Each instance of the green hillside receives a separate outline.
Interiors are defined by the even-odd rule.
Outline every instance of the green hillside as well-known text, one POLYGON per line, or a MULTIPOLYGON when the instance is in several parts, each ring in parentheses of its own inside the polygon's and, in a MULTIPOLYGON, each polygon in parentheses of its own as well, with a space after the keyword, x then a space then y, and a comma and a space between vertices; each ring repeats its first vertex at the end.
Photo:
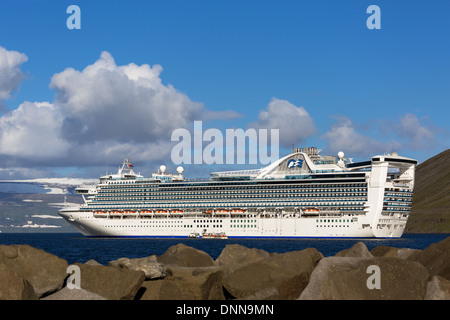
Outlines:
POLYGON ((412 212, 406 227, 406 232, 413 233, 450 233, 450 149, 447 150, 435 156, 420 164, 416 168, 416 179, 413 200, 412 212))

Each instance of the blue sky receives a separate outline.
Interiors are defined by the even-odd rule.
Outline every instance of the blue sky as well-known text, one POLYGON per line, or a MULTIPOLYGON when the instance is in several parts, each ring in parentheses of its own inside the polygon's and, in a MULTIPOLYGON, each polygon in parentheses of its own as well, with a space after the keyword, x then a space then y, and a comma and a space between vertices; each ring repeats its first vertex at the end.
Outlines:
MULTIPOLYGON (((17 56, 14 71, 0 73, 0 154, 3 163, 0 177, 32 177, 66 175, 91 176, 108 167, 116 167, 122 157, 131 155, 146 174, 163 162, 170 167, 170 133, 177 128, 191 128, 194 120, 203 120, 204 128, 271 128, 280 130, 280 155, 288 153, 292 142, 299 146, 316 146, 325 153, 345 152, 347 156, 362 160, 377 153, 394 152, 423 161, 449 147, 450 55, 450 27, 448 23, 449 2, 443 0, 421 1, 366 1, 360 0, 326 1, 45 1, 11 1, 0 5, 0 47, 6 56, 15 51, 27 57, 17 56), (81 8, 81 30, 68 30, 66 8, 73 3, 81 8), (381 30, 369 30, 366 25, 368 5, 377 4, 381 10, 381 30), (153 87, 123 77, 137 72, 135 66, 145 75, 156 81, 153 87), (106 126, 111 124, 116 132, 106 126)), ((206 166, 191 168, 195 173, 212 169, 206 166)))

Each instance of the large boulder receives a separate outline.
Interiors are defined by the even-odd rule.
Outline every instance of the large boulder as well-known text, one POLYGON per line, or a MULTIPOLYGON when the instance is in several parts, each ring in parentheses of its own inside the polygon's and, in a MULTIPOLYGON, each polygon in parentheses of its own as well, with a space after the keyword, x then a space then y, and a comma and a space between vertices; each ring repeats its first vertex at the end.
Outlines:
POLYGON ((34 291, 31 285, 14 271, 12 268, 0 262, 0 300, 34 300, 38 298, 34 295, 34 291))
POLYGON ((426 267, 431 277, 438 275, 450 281, 450 237, 447 238, 437 243, 432 244, 423 250, 410 255, 407 259, 412 261, 416 261, 426 267))
POLYGON ((269 253, 263 250, 254 248, 248 248, 244 246, 237 244, 230 244, 225 246, 225 247, 215 261, 216 265, 225 267, 228 273, 230 273, 237 269, 242 267, 248 264, 262 260, 269 257, 270 255, 269 253))
POLYGON ((164 266, 157 261, 157 255, 153 255, 148 257, 131 259, 127 258, 122 258, 109 262, 108 266, 128 269, 138 271, 142 271, 145 275, 147 280, 151 280, 163 278, 166 276, 166 270, 164 266))
POLYGON ((423 266, 416 262, 403 259, 385 257, 367 258, 343 257, 328 257, 321 260, 311 275, 309 283, 298 299, 305 300, 401 300, 420 300, 424 298, 427 289, 428 275, 427 271, 423 266))
POLYGON ((142 286, 146 290, 139 299, 144 300, 225 300, 222 286, 224 271, 223 267, 181 267, 173 265, 168 268, 166 278, 159 280, 145 281, 142 286))
POLYGON ((195 267, 214 266, 214 261, 208 254, 203 251, 187 246, 183 244, 177 244, 167 249, 165 253, 158 257, 157 261, 165 265, 176 265, 184 267, 195 267))
POLYGON ((67 261, 45 251, 26 245, 0 245, 0 264, 3 264, 14 271, 18 276, 30 284, 37 298, 41 297, 61 289, 65 279, 68 275, 67 270, 68 265, 67 261))
POLYGON ((300 251, 296 251, 280 254, 272 254, 267 257, 248 264, 244 264, 241 268, 236 268, 224 278, 224 287, 231 298, 244 299, 295 299, 307 285, 311 273, 314 269, 318 262, 323 256, 320 252, 313 248, 309 248, 300 251))
MULTIPOLYGON (((80 268, 80 279, 81 281, 80 288, 94 293, 109 300, 130 300, 134 299, 145 278, 144 272, 112 267, 108 267, 100 265, 89 265, 76 263, 74 264, 80 268)), ((78 289, 70 289, 74 291, 78 289)))

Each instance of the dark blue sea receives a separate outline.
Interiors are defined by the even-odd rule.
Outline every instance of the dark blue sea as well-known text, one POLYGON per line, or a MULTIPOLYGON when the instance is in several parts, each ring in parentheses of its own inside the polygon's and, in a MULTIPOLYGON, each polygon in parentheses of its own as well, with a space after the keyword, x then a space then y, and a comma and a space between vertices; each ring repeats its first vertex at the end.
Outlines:
POLYGON ((292 251, 300 250, 311 247, 316 248, 325 256, 331 256, 342 250, 349 248, 359 241, 364 242, 369 250, 380 245, 402 248, 423 249, 450 236, 450 234, 405 234, 399 239, 290 239, 286 240, 280 239, 230 239, 226 240, 212 239, 171 239, 163 238, 159 239, 151 238, 87 238, 77 233, 0 233, 0 245, 26 244, 53 254, 66 260, 70 264, 77 262, 83 263, 92 259, 102 264, 107 265, 109 261, 115 260, 122 257, 133 258, 146 257, 155 254, 160 256, 171 246, 181 243, 206 252, 215 260, 227 244, 239 244, 249 248, 255 248, 262 249, 268 252, 282 253, 292 251))

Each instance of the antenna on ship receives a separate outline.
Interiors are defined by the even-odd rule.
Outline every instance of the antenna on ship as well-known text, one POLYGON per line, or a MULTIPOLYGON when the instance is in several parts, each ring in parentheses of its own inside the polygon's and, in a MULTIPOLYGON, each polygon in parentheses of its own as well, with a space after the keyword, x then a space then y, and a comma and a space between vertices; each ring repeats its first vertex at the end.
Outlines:
POLYGON ((119 170, 119 174, 122 174, 123 171, 126 170, 131 174, 133 174, 133 165, 131 159, 132 158, 125 158, 122 162, 122 166, 119 170))

